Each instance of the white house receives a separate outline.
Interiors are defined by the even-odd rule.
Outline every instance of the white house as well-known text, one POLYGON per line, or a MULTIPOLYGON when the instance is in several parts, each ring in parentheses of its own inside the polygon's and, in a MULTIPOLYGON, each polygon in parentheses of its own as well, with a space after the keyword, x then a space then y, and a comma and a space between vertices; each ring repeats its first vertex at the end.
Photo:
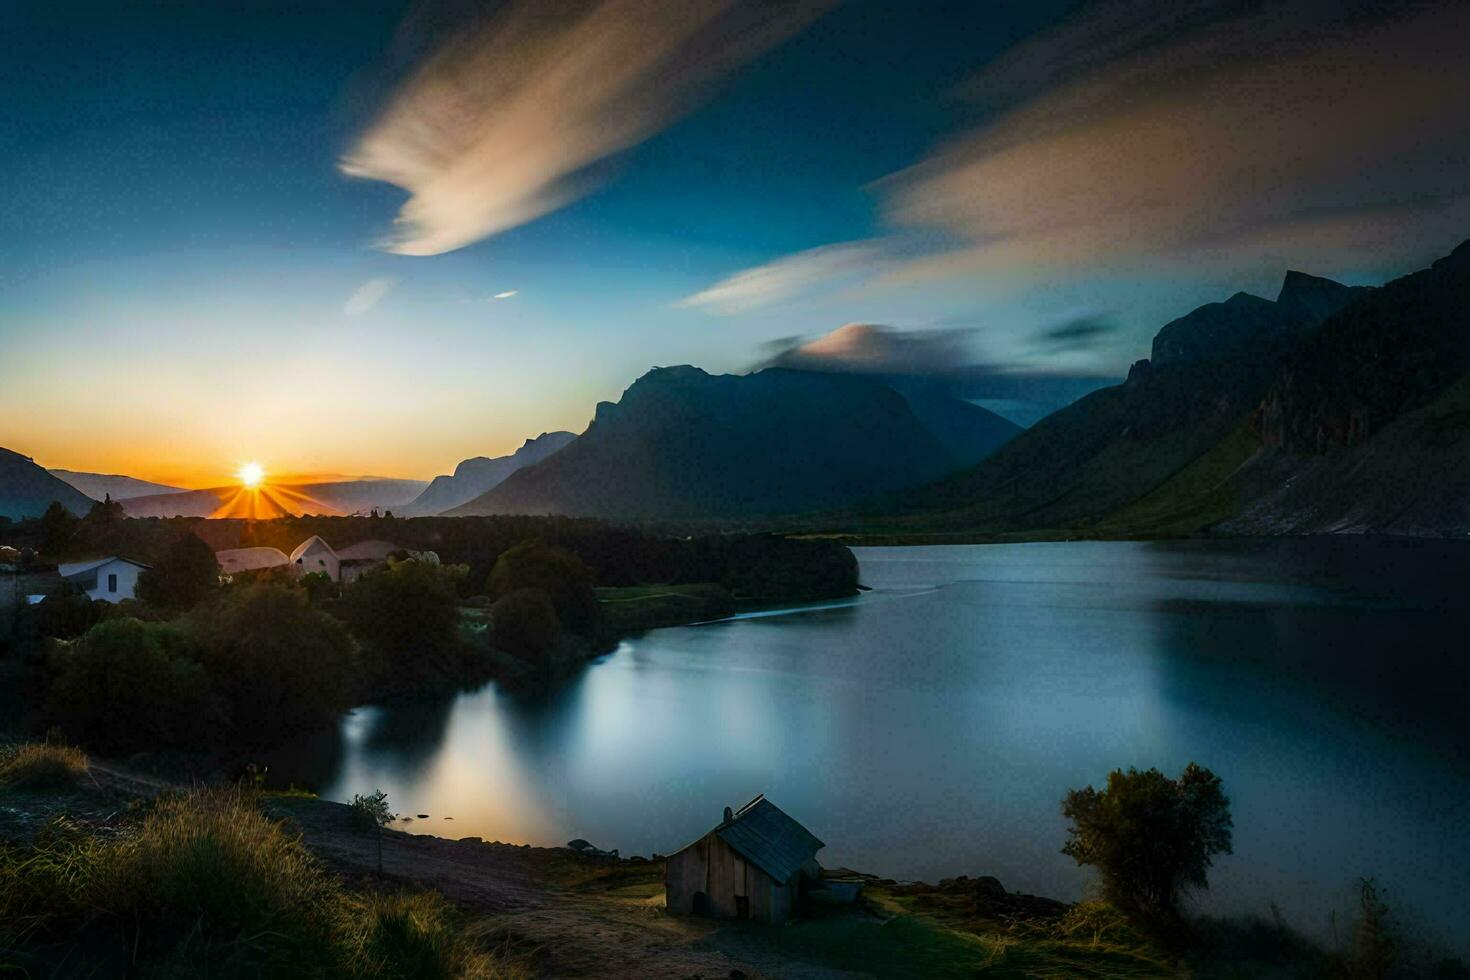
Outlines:
POLYGON ((289 556, 290 563, 299 567, 303 574, 324 573, 333 581, 339 581, 341 561, 335 551, 320 537, 314 535, 301 543, 289 556))
POLYGON ((402 549, 397 545, 388 541, 372 539, 349 546, 336 552, 340 565, 341 581, 345 584, 354 582, 365 574, 383 565, 391 554, 402 549))
POLYGON ((83 562, 63 563, 56 567, 62 578, 84 591, 92 599, 113 602, 134 598, 139 574, 149 566, 124 558, 111 556, 83 562))
POLYGON ((223 575, 230 576, 243 572, 254 571, 290 565, 290 560, 287 555, 278 549, 271 547, 250 547, 224 550, 214 553, 223 575))

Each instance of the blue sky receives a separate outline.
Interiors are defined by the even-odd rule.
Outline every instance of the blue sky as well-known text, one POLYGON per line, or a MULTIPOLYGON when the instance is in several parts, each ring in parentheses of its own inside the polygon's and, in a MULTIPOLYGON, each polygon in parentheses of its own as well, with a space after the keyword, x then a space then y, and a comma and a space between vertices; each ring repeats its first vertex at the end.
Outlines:
MULTIPOLYGON (((52 465, 208 485, 252 457, 278 472, 375 473, 429 478, 471 455, 499 455, 545 429, 576 429, 651 365, 689 362, 717 371, 745 370, 784 338, 814 338, 852 321, 905 331, 963 330, 976 362, 1022 373, 1120 374, 1166 318, 1244 287, 1270 295, 1288 263, 1355 282, 1375 282, 1449 249, 1462 208, 1461 133, 1426 151, 1424 134, 1450 117, 1427 92, 1454 73, 1430 50, 1419 124, 1373 132, 1338 119, 1374 118, 1335 89, 1290 90, 1313 65, 1363 61, 1363 50, 1299 43, 1295 25, 1261 24, 1224 3, 1201 36, 1193 23, 1167 24, 1163 40, 1065 3, 851 3, 811 7, 756 44, 762 21, 713 21, 672 37, 674 16, 652 1, 629 34, 668 44, 669 56, 606 97, 545 93, 547 68, 570 48, 616 70, 631 56, 609 29, 560 36, 554 22, 514 34, 514 6, 442 27, 445 9, 381 3, 278 5, 13 4, 0 43, 0 224, 0 442, 52 465), (1328 149, 1383 145, 1406 173, 1367 183, 1329 163, 1253 175, 1260 214, 1238 203, 1239 171, 1191 183, 1148 154, 1130 188, 1134 131, 1223 127, 1215 85, 1239 93, 1238 81, 1190 62, 1194 37, 1225 45, 1239 29, 1282 41, 1274 84, 1284 105, 1329 102, 1322 142, 1328 149), (426 256, 384 250, 410 191, 383 174, 404 161, 446 75, 462 76, 524 55, 529 67, 510 92, 538 110, 507 122, 514 99, 484 97, 465 124, 489 135, 463 147, 452 127, 433 136, 462 156, 447 192, 439 170, 418 179, 419 197, 439 209, 418 240, 468 242, 426 256), (518 195, 478 223, 457 219, 547 160, 566 161, 574 188, 524 221, 503 218, 538 195, 518 195), (1052 327, 1085 316, 1108 323, 1095 344, 1063 350, 1036 340, 1052 327), (1117 173, 1119 209, 1093 208, 1116 184, 1068 204, 1092 157, 1117 173), (1159 117, 1139 120, 1076 82, 1110 94, 1139 78, 1159 117), (1183 71, 1201 107, 1170 103, 1164 73, 1183 71), (1244 210, 1251 219, 1215 238, 1200 231, 1244 210), (1065 235, 1033 218, 1065 203, 1065 235), (343 173, 379 137, 368 176, 343 173), (622 138, 600 131, 619 113, 636 117, 622 138), (1149 186, 1161 186, 1169 220, 1152 216, 1149 186), (521 137, 538 149, 528 162, 503 150, 521 137), (1413 208, 1426 194, 1446 204, 1428 216, 1413 208), (738 50, 717 73, 707 54, 738 50), (1135 45, 1108 49, 1131 29, 1135 45)), ((1367 19, 1346 32, 1384 60, 1446 29, 1367 19)), ((566 3, 620 26, 636 3, 566 3)), ((1265 123, 1246 136, 1269 143, 1281 134, 1265 123)))

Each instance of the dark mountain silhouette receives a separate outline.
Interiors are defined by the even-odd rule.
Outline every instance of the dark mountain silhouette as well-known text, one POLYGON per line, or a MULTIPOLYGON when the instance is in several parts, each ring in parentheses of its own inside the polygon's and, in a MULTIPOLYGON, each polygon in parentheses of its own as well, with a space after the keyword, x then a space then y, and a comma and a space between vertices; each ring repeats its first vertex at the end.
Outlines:
POLYGON ((1252 419, 1256 453, 1234 481, 1241 501, 1236 513, 1220 524, 1221 530, 1237 533, 1381 532, 1427 534, 1470 532, 1470 241, 1428 269, 1399 278, 1343 308, 1286 359, 1252 419))
POLYGON ((53 501, 59 502, 69 511, 79 516, 87 514, 95 501, 37 464, 30 458, 0 447, 0 516, 18 520, 42 515, 53 501))
POLYGON ((996 442, 1020 430, 984 409, 951 399, 944 405, 925 395, 911 401, 883 382, 856 376, 773 368, 742 376, 713 376, 695 367, 656 368, 634 382, 617 404, 601 403, 585 434, 547 460, 516 472, 493 490, 448 513, 455 515, 548 513, 646 520, 757 517, 845 505, 868 494, 917 485, 956 468, 988 439, 996 442), (978 435, 969 440, 960 430, 963 416, 971 418, 978 435), (926 427, 922 418, 939 419, 940 436, 926 427))
POLYGON ((1363 291, 1292 271, 1287 274, 1277 301, 1240 293, 1223 302, 1207 304, 1165 325, 1154 339, 1152 359, 1136 362, 1123 384, 1101 389, 1040 421, 979 465, 914 492, 877 502, 869 512, 923 512, 906 524, 937 530, 1008 531, 1090 527, 1140 499, 1227 440, 1250 417, 1270 387, 1284 356, 1318 328, 1327 312, 1350 302, 1363 291))
POLYGON ((576 434, 557 430, 529 439, 513 454, 501 457, 476 457, 459 462, 453 474, 435 477, 419 497, 403 508, 403 516, 431 516, 440 514, 476 498, 497 486, 517 470, 541 461, 564 447, 576 438, 576 434))
POLYGON ((122 500, 146 495, 185 492, 183 488, 154 483, 123 475, 81 472, 62 469, 50 469, 50 473, 94 499, 100 500, 109 495, 115 500, 122 500))

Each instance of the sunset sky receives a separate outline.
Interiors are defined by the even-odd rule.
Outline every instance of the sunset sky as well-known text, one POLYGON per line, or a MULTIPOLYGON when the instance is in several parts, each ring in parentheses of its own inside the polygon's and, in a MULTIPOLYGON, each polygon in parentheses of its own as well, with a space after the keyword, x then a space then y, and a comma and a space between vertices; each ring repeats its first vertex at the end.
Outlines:
POLYGON ((1121 376, 1165 320, 1242 288, 1271 297, 1288 266, 1354 283, 1374 283, 1424 265, 1470 235, 1470 129, 1463 122, 1468 5, 1246 4, 1175 4, 1171 21, 1138 4, 811 1, 754 5, 654 0, 504 4, 309 3, 292 8, 228 4, 22 3, 6 5, 0 50, 0 444, 50 465, 202 487, 227 482, 247 459, 275 472, 433 477, 467 456, 504 454, 543 430, 580 429, 649 366, 692 363, 712 371, 744 371, 781 349, 852 323, 881 324, 918 343, 936 340, 991 375, 1121 376))

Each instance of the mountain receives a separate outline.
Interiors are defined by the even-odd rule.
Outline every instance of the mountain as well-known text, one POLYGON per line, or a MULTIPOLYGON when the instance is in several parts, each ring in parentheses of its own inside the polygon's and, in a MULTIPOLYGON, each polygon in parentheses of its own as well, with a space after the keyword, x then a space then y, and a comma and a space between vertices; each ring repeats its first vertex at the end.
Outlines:
POLYGON ((146 495, 185 492, 182 488, 154 483, 122 475, 88 473, 51 468, 50 473, 92 498, 98 501, 110 495, 113 500, 123 500, 146 495))
POLYGON ((618 403, 601 403, 585 433, 548 459, 515 472, 497 487, 448 513, 454 515, 550 513, 634 520, 734 518, 793 513, 848 504, 867 494, 917 485, 952 470, 977 453, 980 441, 996 442, 1020 430, 984 409, 955 400, 943 405, 921 396, 919 408, 888 384, 860 376, 771 368, 747 375, 711 375, 693 366, 655 368, 630 385, 618 403), (968 443, 959 430, 964 416, 986 435, 968 443), (927 429, 920 417, 943 418, 943 437, 927 429))
POLYGON ((1211 453, 1247 422, 1271 386, 1286 353, 1311 336, 1329 315, 1370 294, 1361 289, 1294 272, 1287 274, 1276 301, 1240 292, 1221 303, 1207 304, 1163 326, 1154 339, 1152 357, 1134 364, 1125 383, 1098 390, 1037 423, 977 466, 920 489, 870 505, 860 523, 886 512, 909 515, 896 522, 903 529, 997 532, 1095 527, 1211 453))
POLYGON ((383 478, 363 478, 339 481, 295 484, 267 484, 254 491, 232 486, 137 497, 121 501, 129 517, 247 517, 263 519, 291 515, 310 514, 334 516, 368 513, 371 509, 388 510, 405 506, 427 487, 426 481, 383 478))
POLYGON ((572 433, 558 430, 529 439, 513 454, 496 458, 476 457, 460 462, 452 475, 437 476, 417 498, 403 508, 402 516, 428 516, 437 515, 472 500, 497 486, 517 470, 541 461, 572 442, 577 437, 572 433))
POLYGON ((77 515, 85 515, 95 501, 74 487, 53 475, 30 458, 0 447, 0 516, 16 520, 41 516, 53 501, 59 502, 68 510, 77 515))
POLYGON ((1324 323, 1320 331, 1287 357, 1252 418, 1253 456, 1233 480, 1240 506, 1217 529, 1234 534, 1368 532, 1427 535, 1470 533, 1470 241, 1426 269, 1395 280, 1343 308, 1324 323))

